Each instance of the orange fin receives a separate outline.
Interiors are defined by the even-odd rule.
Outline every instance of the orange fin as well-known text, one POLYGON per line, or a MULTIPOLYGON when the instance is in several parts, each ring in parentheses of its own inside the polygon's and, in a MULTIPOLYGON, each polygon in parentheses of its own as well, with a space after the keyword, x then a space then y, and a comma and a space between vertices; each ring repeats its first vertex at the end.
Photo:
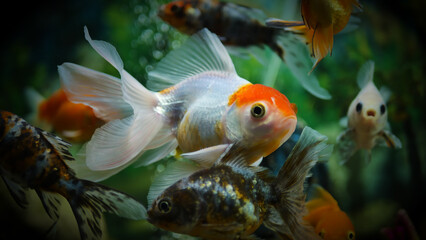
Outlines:
POLYGON ((332 195, 319 185, 314 185, 311 200, 306 203, 306 206, 309 212, 310 212, 320 207, 326 206, 326 205, 338 207, 338 203, 337 202, 332 196, 332 195))

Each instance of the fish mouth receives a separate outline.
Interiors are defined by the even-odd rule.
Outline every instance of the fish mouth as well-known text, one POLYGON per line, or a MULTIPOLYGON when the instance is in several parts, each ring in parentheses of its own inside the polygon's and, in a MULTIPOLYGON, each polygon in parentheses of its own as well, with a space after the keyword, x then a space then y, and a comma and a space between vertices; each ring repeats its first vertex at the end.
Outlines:
POLYGON ((376 111, 374 110, 368 110, 366 114, 367 114, 367 117, 375 117, 376 115, 376 111))

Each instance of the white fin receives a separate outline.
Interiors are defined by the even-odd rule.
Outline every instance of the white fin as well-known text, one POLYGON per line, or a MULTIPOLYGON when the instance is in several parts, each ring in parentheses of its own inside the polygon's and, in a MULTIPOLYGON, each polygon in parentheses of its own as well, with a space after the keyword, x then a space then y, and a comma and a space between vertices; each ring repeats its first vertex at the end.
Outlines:
POLYGON ((375 67, 374 61, 370 60, 365 63, 362 66, 358 72, 357 79, 357 83, 360 89, 363 89, 369 82, 373 81, 374 69, 374 65, 375 67))
POLYGON ((226 74, 231 75, 237 75, 231 59, 228 53, 217 36, 206 29, 203 29, 189 38, 181 47, 171 52, 162 59, 157 65, 154 70, 148 73, 149 78, 147 82, 147 87, 155 92, 172 86, 184 80, 199 74, 209 74, 213 73, 222 75, 226 74))
MULTIPOLYGON (((158 103, 155 93, 150 91, 143 87, 140 83, 124 70, 122 60, 114 47, 110 44, 106 42, 97 40, 92 40, 86 27, 84 28, 86 39, 95 50, 117 69, 120 74, 122 82, 112 79, 111 82, 116 87, 114 92, 119 100, 122 94, 122 101, 128 102, 133 110, 133 114, 123 119, 117 119, 109 122, 100 128, 97 129, 87 145, 86 154, 86 164, 92 170, 109 170, 129 164, 135 160, 140 156, 153 139, 157 136, 165 142, 155 140, 156 145, 151 147, 157 147, 169 141, 168 137, 162 134, 158 134, 164 125, 164 121, 161 115, 154 110, 158 103), (122 93, 118 93, 120 89, 122 93)), ((167 133, 171 136, 171 130, 167 133)), ((168 131, 162 131, 163 134, 168 131)))
POLYGON ((185 153, 182 153, 181 156, 187 159, 197 162, 201 166, 204 168, 208 168, 214 165, 214 163, 220 159, 221 155, 225 153, 228 149, 230 145, 228 144, 220 144, 222 145, 217 145, 210 147, 205 148, 197 151, 185 153))
POLYGON ((124 68, 124 64, 114 46, 107 42, 99 40, 92 40, 89 34, 88 30, 86 26, 84 26, 84 30, 85 38, 89 43, 96 51, 99 55, 100 55, 119 71, 120 75, 124 68))
POLYGON ((174 139, 169 142, 157 148, 151 149, 144 152, 138 160, 134 163, 134 167, 146 166, 156 162, 166 157, 174 150, 178 147, 178 143, 176 139, 174 139))
POLYGON ((348 118, 349 117, 346 116, 342 117, 339 121, 339 125, 345 128, 349 127, 348 126, 348 118))
POLYGON ((95 182, 99 182, 104 180, 116 174, 130 165, 131 162, 122 166, 113 169, 101 171, 94 171, 88 168, 85 161, 86 157, 86 148, 87 144, 84 144, 81 148, 77 153, 75 157, 75 161, 73 161, 67 162, 68 166, 75 172, 77 178, 88 180, 95 182))
POLYGON ((59 66, 58 65, 58 70, 62 86, 69 100, 76 103, 82 103, 91 107, 97 117, 105 121, 109 121, 126 117, 130 115, 133 111, 130 105, 123 99, 123 95, 121 87, 121 80, 115 77, 81 66, 71 63, 65 63, 59 66))
POLYGON ((346 163, 355 153, 358 149, 354 139, 354 132, 352 129, 348 129, 338 135, 336 142, 336 148, 338 152, 340 160, 340 165, 342 165, 346 163))
POLYGON ((388 87, 384 86, 382 86, 379 91, 381 96, 382 96, 384 102, 387 103, 389 100, 392 94, 392 92, 388 87))
POLYGON ((284 59, 285 63, 294 76, 300 83, 303 87, 306 90, 313 95, 321 99, 327 100, 331 99, 331 95, 327 90, 320 86, 317 77, 312 73, 308 74, 312 68, 312 61, 309 54, 308 50, 304 44, 292 33, 286 32, 279 36, 277 42, 278 45, 282 45, 285 51, 284 55, 284 59))
POLYGON ((162 120, 154 117, 154 112, 150 113, 142 113, 130 116, 124 119, 116 120, 109 122, 96 130, 92 137, 92 139, 88 142, 86 152, 86 163, 89 168, 93 170, 107 170, 119 167, 128 163, 136 159, 141 154, 144 149, 156 135, 160 130, 163 124, 162 120))
POLYGON ((191 162, 183 161, 176 161, 169 164, 164 171, 156 175, 152 183, 147 197, 148 199, 148 206, 151 206, 153 201, 166 189, 181 179, 185 178, 189 176, 195 172, 204 168, 200 166, 191 162))
POLYGON ((383 130, 383 131, 379 133, 380 136, 381 137, 376 139, 376 144, 377 144, 381 146, 385 146, 391 148, 398 149, 402 148, 402 144, 398 137, 397 137, 392 133, 388 130, 383 130))

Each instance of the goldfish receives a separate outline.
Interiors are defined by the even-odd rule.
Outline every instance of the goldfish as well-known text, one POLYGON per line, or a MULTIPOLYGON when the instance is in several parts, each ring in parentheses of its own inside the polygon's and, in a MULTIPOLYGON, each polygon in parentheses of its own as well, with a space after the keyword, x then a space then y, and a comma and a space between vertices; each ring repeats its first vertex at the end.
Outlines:
POLYGON ((69 151, 70 144, 58 137, 41 129, 34 127, 17 115, 6 111, 0 111, 0 174, 9 190, 11 195, 18 205, 25 208, 28 203, 25 194, 25 189, 32 189, 36 191, 49 217, 56 222, 60 215, 58 211, 60 204, 59 195, 65 198, 70 204, 79 228, 81 239, 101 239, 102 233, 100 226, 101 212, 107 212, 135 220, 146 218, 146 208, 132 197, 124 193, 93 182, 76 178, 74 172, 64 161, 74 160, 69 151))
MULTIPOLYGON (((303 45, 294 34, 290 34, 281 29, 272 28, 265 25, 266 15, 259 9, 253 8, 229 2, 213 0, 178 0, 162 5, 159 10, 158 15, 160 18, 184 34, 190 35, 195 33, 204 28, 208 29, 219 36, 223 44, 227 46, 249 47, 254 46, 262 47, 266 45, 276 53, 287 65, 292 73, 305 89, 316 97, 323 99, 330 99, 331 97, 327 90, 321 87, 316 77, 313 75, 308 76, 307 73, 311 67, 312 62, 307 51, 303 45)), ((302 21, 292 25, 304 25, 302 21)), ((248 51, 252 54, 255 51, 252 49, 248 51)), ((240 47, 240 51, 232 51, 235 52, 243 52, 240 47)))
POLYGON ((318 64, 327 54, 332 52, 334 38, 333 36, 343 30, 348 23, 355 5, 359 9, 363 8, 357 0, 301 0, 301 13, 303 20, 303 26, 300 21, 286 21, 278 19, 269 19, 266 23, 267 26, 283 28, 286 30, 301 34, 303 39, 308 46, 312 57, 315 58, 315 62, 310 72, 312 72, 318 64))
POLYGON ((354 227, 350 219, 345 212, 340 209, 336 200, 325 189, 318 185, 313 185, 314 189, 313 196, 306 204, 306 208, 308 209, 308 214, 303 217, 303 219, 311 224, 315 229, 316 234, 319 235, 322 239, 331 240, 355 240, 355 234, 354 227))
MULTIPOLYGON (((54 132, 66 140, 75 143, 83 143, 89 141, 95 130, 105 123, 104 121, 96 116, 92 108, 86 105, 69 101, 63 89, 59 89, 48 98, 41 101, 37 105, 35 122, 40 126, 43 126, 43 128, 54 132)), ((33 101, 35 92, 28 93, 30 100, 33 101)))
POLYGON ((64 90, 72 102, 85 103, 105 115, 109 114, 111 120, 97 130, 87 144, 83 154, 88 169, 79 171, 94 180, 104 179, 120 171, 132 163, 138 166, 150 164, 163 158, 178 148, 184 158, 209 160, 216 159, 229 147, 245 153, 247 161, 251 164, 257 164, 286 141, 295 129, 297 121, 295 104, 291 103, 285 95, 273 88, 258 84, 253 84, 237 75, 231 59, 217 36, 205 29, 194 35, 179 48, 171 52, 159 62, 154 70, 149 72, 147 85, 150 91, 124 70, 122 61, 114 47, 105 41, 92 40, 85 27, 86 38, 95 50, 115 67, 119 71, 121 79, 114 78, 72 63, 65 63, 58 67, 64 90))
POLYGON ((277 44, 277 37, 281 31, 277 29, 266 27, 263 22, 265 18, 260 10, 233 3, 214 0, 178 0, 162 5, 158 12, 158 16, 163 20, 184 34, 191 35, 204 28, 208 29, 219 36, 222 41, 225 45, 230 45, 247 47, 253 45, 267 45, 273 50, 283 59, 284 51, 281 46, 277 44))
POLYGON ((352 155, 360 149, 365 149, 368 153, 367 158, 368 162, 371 158, 371 149, 377 145, 383 145, 392 148, 401 148, 402 146, 400 140, 388 130, 387 109, 386 104, 381 94, 373 82, 374 68, 374 62, 370 60, 365 63, 358 72, 357 81, 361 90, 356 97, 351 103, 347 112, 347 129, 338 136, 336 145, 342 159, 341 162, 342 164, 351 158, 352 155))
MULTIPOLYGON (((201 169, 184 178, 177 181, 160 193, 152 202, 148 212, 148 221, 154 225, 165 230, 200 237, 204 239, 252 239, 254 232, 262 223, 279 234, 282 238, 291 236, 295 239, 320 239, 314 231, 302 218, 305 211, 305 195, 303 189, 305 178, 310 170, 320 158, 329 157, 330 151, 325 151, 333 146, 326 143, 327 137, 308 127, 305 127, 298 142, 287 160, 276 177, 269 174, 267 168, 250 166, 244 158, 244 154, 230 154, 226 153, 209 168, 201 169), (323 152, 327 152, 326 157, 323 152)), ((186 167, 182 164, 181 171, 181 176, 185 176, 186 167)), ((164 181, 171 181, 166 176, 164 181)))

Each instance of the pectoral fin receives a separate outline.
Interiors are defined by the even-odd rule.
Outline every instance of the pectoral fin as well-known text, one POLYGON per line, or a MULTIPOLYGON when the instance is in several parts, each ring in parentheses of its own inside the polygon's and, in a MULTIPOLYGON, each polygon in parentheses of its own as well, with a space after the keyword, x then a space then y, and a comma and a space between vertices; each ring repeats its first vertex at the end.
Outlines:
POLYGON ((343 132, 338 136, 337 141, 336 147, 340 157, 341 158, 340 163, 342 165, 346 163, 353 155, 358 149, 356 144, 354 140, 354 134, 355 134, 353 129, 347 129, 347 130, 343 132))
POLYGON ((402 148, 402 144, 398 137, 397 137, 389 131, 388 130, 384 130, 379 133, 379 136, 381 136, 381 138, 378 138, 377 143, 378 145, 387 146, 387 147, 397 149, 402 148))

